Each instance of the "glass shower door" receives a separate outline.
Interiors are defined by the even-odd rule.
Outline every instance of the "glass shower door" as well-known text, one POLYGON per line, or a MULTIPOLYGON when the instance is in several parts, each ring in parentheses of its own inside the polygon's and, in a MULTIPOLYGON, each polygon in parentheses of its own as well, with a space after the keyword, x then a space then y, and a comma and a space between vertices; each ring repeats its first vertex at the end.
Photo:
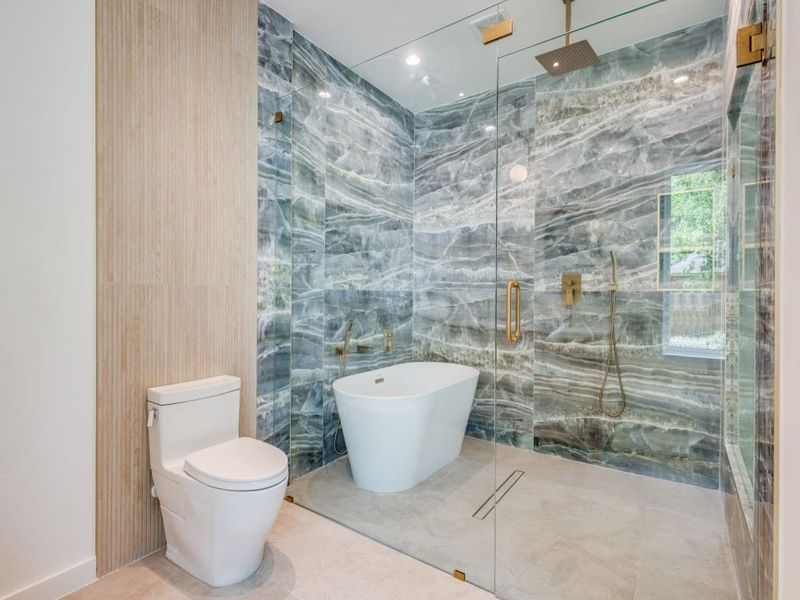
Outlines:
POLYGON ((296 503, 482 588, 494 590, 495 401, 497 84, 497 47, 482 44, 479 25, 497 18, 493 7, 349 69, 266 10, 267 28, 280 29, 282 45, 271 54, 291 58, 279 72, 290 73, 293 91, 284 99, 282 120, 273 126, 283 131, 285 167, 276 177, 289 203, 278 213, 283 227, 278 249, 285 250, 288 269, 273 274, 290 311, 286 328, 288 355, 277 365, 285 369, 286 417, 289 423, 290 495, 296 503), (362 406, 371 440, 366 456, 356 441, 360 432, 340 406, 332 384, 341 378, 361 375, 369 401, 362 406), (417 363, 456 363, 479 370, 475 394, 443 397, 438 388, 448 382, 444 368, 432 380, 417 363), (401 468, 422 473, 403 489, 373 489, 357 479, 358 461, 371 460, 381 453, 379 469, 385 481, 401 468), (379 384, 396 393, 377 394, 379 384), (406 370, 398 379, 396 366, 406 370), (385 436, 375 429, 379 420, 385 436))
POLYGON ((510 0, 502 5, 515 18, 515 35, 501 47, 498 78, 496 472, 496 595, 506 599, 647 598, 666 588, 676 590, 675 597, 709 597, 731 591, 733 584, 719 486, 725 336, 724 303, 728 236, 723 137, 723 68, 725 57, 725 2, 708 2, 689 10, 683 1, 578 3, 572 8, 572 43, 587 41, 598 57, 564 53, 564 3, 555 1, 538 12, 539 36, 524 43, 531 3, 510 0), (506 295, 509 282, 518 282, 521 293, 520 335, 507 335, 506 312, 510 307, 514 334, 517 294, 506 295), (583 67, 563 73, 579 58, 583 67))

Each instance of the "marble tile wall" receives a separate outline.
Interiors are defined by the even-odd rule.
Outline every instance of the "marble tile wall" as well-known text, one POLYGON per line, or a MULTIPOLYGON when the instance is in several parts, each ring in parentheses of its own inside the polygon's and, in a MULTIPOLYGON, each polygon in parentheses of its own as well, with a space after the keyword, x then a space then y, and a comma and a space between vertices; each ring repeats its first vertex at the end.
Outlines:
MULTIPOLYGON (((324 53, 310 41, 295 33, 295 85, 293 115, 294 155, 293 262, 292 431, 291 465, 294 478, 335 459, 334 438, 339 425, 331 385, 340 372, 341 360, 334 355, 334 346, 342 344, 348 321, 353 320, 351 351, 347 364, 348 374, 410 359, 412 284, 413 118, 410 112, 324 53), (388 329, 394 333, 395 352, 383 353, 383 335, 388 329)), ((344 451, 344 437, 339 435, 339 452, 344 451)))
POLYGON ((532 338, 527 331, 532 319, 531 304, 526 304, 523 319, 526 331, 517 346, 498 347, 497 376, 495 380, 495 335, 504 336, 504 324, 496 323, 495 302, 505 303, 505 278, 517 277, 529 298, 533 288, 533 205, 528 201, 530 181, 525 174, 530 171, 533 151, 535 110, 535 81, 529 80, 503 88, 497 99, 494 93, 486 93, 416 114, 415 130, 416 161, 414 175, 414 292, 413 349, 414 359, 456 362, 477 367, 481 372, 475 403, 468 425, 468 434, 485 439, 501 438, 516 445, 532 447, 532 338), (515 165, 525 173, 512 179, 510 174, 515 165), (497 415, 494 404, 495 392, 498 398, 497 415), (495 180, 499 164, 499 181, 495 180))
POLYGON ((466 364, 482 370, 467 431, 480 437, 491 437, 494 417, 494 378, 495 242, 495 186, 494 177, 496 161, 496 103, 494 94, 487 93, 415 115, 415 139, 413 261, 414 287, 413 323, 413 355, 416 360, 431 360, 466 364))
MULTIPOLYGON (((774 409, 776 352, 775 289, 776 274, 775 245, 776 236, 775 219, 776 198, 775 187, 776 147, 777 65, 774 59, 761 68, 761 107, 759 116, 758 187, 758 215, 759 263, 756 278, 756 292, 755 377, 755 462, 755 509, 758 564, 757 592, 759 600, 772 598, 774 586, 773 576, 774 558, 774 510, 775 470, 775 413, 774 409)), ((778 21, 777 0, 759 0, 762 21, 775 25, 778 21)))
POLYGON ((335 345, 341 345, 348 320, 353 320, 353 353, 348 360, 348 373, 408 360, 411 354, 413 151, 413 116, 408 110, 347 69, 293 29, 292 24, 264 4, 259 4, 259 106, 260 110, 259 263, 259 437, 289 452, 291 477, 298 477, 337 457, 333 445, 338 422, 330 383, 339 374, 340 362, 333 352, 335 345), (383 337, 386 330, 394 332, 395 352, 383 352, 383 337), (274 111, 283 110, 283 122, 273 123, 274 111))
MULTIPOLYGON (((718 487, 723 359, 668 353, 662 335, 671 302, 696 302, 721 320, 723 295, 715 286, 693 296, 660 290, 658 267, 658 197, 671 191, 672 176, 722 169, 722 73, 723 23, 718 19, 603 55, 600 65, 558 78, 537 78, 534 168, 535 234, 535 320, 534 436, 537 449, 617 468, 713 488, 718 487), (610 250, 618 257, 618 343, 628 406, 621 419, 601 416, 596 403, 607 349, 609 299, 607 291, 611 275, 610 250), (560 297, 560 279, 563 272, 581 272, 585 298, 573 308, 566 309, 560 297), (687 75, 690 81, 683 86, 672 83, 678 75, 687 75)), ((620 395, 612 372, 607 397, 611 405, 620 395)))
POLYGON ((290 356, 291 352, 291 308, 290 304, 291 258, 292 145, 291 129, 274 123, 274 113, 280 110, 290 119, 292 100, 292 24, 262 3, 258 8, 258 274, 257 325, 258 329, 257 382, 257 437, 289 451, 290 356))
MULTIPOLYGON (((471 435, 605 465, 709 487, 718 486, 720 434, 721 359, 677 356, 662 352, 665 307, 672 293, 659 290, 657 240, 659 194, 670 192, 671 176, 722 168, 722 22, 715 21, 604 55, 600 66, 559 78, 539 77, 502 89, 496 106, 492 94, 480 95, 417 114, 414 219, 414 358, 463 362, 482 368, 483 374, 468 430, 471 435), (621 356, 630 402, 625 417, 615 421, 600 417, 596 405, 608 332, 609 250, 619 255, 619 316, 621 356), (523 289, 523 336, 515 346, 505 340, 505 281, 516 276, 523 289), (586 297, 573 310, 565 309, 560 297, 560 273, 581 271, 586 297), (672 83, 678 74, 688 75, 692 84, 682 88, 672 83), (496 213, 493 174, 498 166, 496 213), (497 337, 496 375, 493 379, 495 333, 497 337), (496 326, 493 330, 495 297, 498 301, 496 326), (496 120, 497 133, 485 129, 496 120)), ((700 300, 722 317, 722 294, 710 289, 700 300)))
MULTIPOLYGON (((665 301, 672 293, 659 290, 656 242, 658 194, 668 192, 672 175, 721 168, 721 22, 704 24, 604 56, 600 67, 559 78, 540 77, 503 88, 498 103, 490 92, 414 115, 337 63, 262 5, 263 30, 271 26, 279 35, 265 36, 262 93, 262 157, 260 271, 260 434, 265 440, 291 428, 291 461, 296 475, 314 469, 335 456, 332 444, 337 422, 329 383, 340 368, 332 347, 342 338, 348 319, 355 319, 354 339, 371 350, 350 360, 351 371, 413 359, 455 361, 480 367, 482 375, 468 429, 471 435, 662 477, 716 488, 719 476, 721 360, 661 353, 665 301), (604 359, 608 303, 608 250, 619 255, 621 357, 630 400, 626 418, 614 422, 598 415, 595 398, 604 359), (516 346, 504 341, 505 280, 517 276, 523 289, 523 336, 516 346), (564 309, 558 290, 562 271, 582 271, 586 296, 573 310, 564 309), (383 329, 395 330, 398 351, 393 357, 381 354, 383 329), (284 125, 271 125, 269 117, 282 101, 284 125), (682 88, 671 83, 677 74, 688 74, 693 84, 682 88)), ((710 290, 705 301, 722 315, 722 295, 710 290)))

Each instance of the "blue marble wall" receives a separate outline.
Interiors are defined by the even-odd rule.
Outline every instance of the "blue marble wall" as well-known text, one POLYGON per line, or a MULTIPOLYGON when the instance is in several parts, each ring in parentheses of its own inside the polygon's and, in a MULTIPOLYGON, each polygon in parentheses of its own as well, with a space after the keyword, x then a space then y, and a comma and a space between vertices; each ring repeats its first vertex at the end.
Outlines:
POLYGON ((280 110, 290 119, 292 102, 292 43, 293 27, 286 19, 263 4, 259 4, 258 11, 258 200, 257 325, 258 329, 257 378, 257 437, 289 452, 290 357, 291 353, 291 309, 290 305, 291 255, 292 150, 291 128, 274 124, 274 113, 280 110))
MULTIPOLYGON (((512 275, 519 278, 525 295, 531 296, 533 280, 533 206, 529 199, 530 182, 526 176, 515 182, 508 173, 515 164, 529 172, 533 153, 535 109, 535 81, 526 81, 503 88, 498 97, 491 91, 415 115, 416 162, 414 176, 414 292, 413 349, 415 359, 454 362, 478 367, 481 371, 475 402, 468 426, 468 434, 487 439, 499 438, 523 445, 522 438, 532 445, 533 348, 528 326, 518 346, 495 348, 495 337, 505 335, 496 321, 495 304, 505 302, 505 287, 496 285, 512 275)), ((526 304, 523 322, 527 326, 532 322, 531 304, 526 304)))
MULTIPOLYGON (((292 343, 292 413, 291 465, 295 478, 336 458, 333 439, 339 426, 331 385, 340 372, 340 359, 334 355, 334 346, 342 344, 348 321, 354 320, 348 374, 410 359, 412 285, 413 117, 408 110, 344 67, 296 32, 294 38, 293 171, 293 266, 292 289, 293 332, 292 343), (395 352, 383 353, 383 334, 388 329, 395 334, 395 352)), ((339 451, 344 451, 344 437, 339 435, 339 451)))
MULTIPOLYGON (((722 359, 665 353, 663 339, 665 309, 677 293, 660 290, 658 272, 658 197, 671 191, 672 176, 722 168, 722 21, 710 22, 604 55, 599 66, 556 78, 542 76, 501 89, 497 105, 491 92, 417 114, 414 223, 414 358, 464 362, 481 368, 483 375, 467 431, 471 435, 623 469, 710 487, 718 486, 722 359), (629 407, 621 420, 602 417, 595 402, 603 373, 608 327, 609 250, 619 254, 619 343, 629 407), (523 290, 523 335, 515 346, 505 340, 505 281, 517 277, 523 290), (561 273, 582 272, 585 298, 571 310, 565 307, 560 296, 561 273), (691 84, 679 86, 672 82, 679 75, 689 75, 691 84), (497 133, 485 130, 496 120, 497 133)), ((712 288, 694 298, 722 323, 722 291, 712 288)), ((609 386, 608 399, 615 402, 615 386, 609 386)))
MULTIPOLYGON (((277 444, 289 453, 291 477, 298 477, 335 458, 334 437, 338 424, 331 386, 341 367, 333 348, 342 343, 348 320, 354 320, 352 350, 347 369, 348 374, 411 359, 413 151, 413 114, 343 66, 293 29, 292 24, 262 3, 259 7, 259 133, 260 137, 259 236, 259 372, 258 437, 277 444), (395 351, 383 352, 383 337, 386 330, 394 332, 395 351), (275 110, 285 113, 282 123, 272 123, 275 110)), ((339 437, 339 451, 345 450, 343 436, 339 437)))
MULTIPOLYGON (((259 436, 288 448, 294 477, 335 459, 333 440, 338 424, 330 384, 341 366, 333 350, 342 341, 348 320, 354 320, 353 339, 365 352, 350 356, 348 373, 413 359, 451 361, 477 366, 482 374, 468 428, 469 435, 714 488, 718 481, 723 360, 664 353, 665 308, 677 293, 659 289, 657 239, 659 194, 669 193, 672 175, 721 168, 721 21, 705 24, 604 55, 600 66, 558 78, 543 76, 480 95, 414 115, 296 33, 280 15, 260 5, 259 285, 259 436), (620 256, 618 334, 629 405, 622 420, 603 418, 596 407, 608 326, 609 249, 620 256), (523 293, 523 335, 515 346, 505 341, 505 281, 518 277, 523 293), (581 271, 586 296, 574 309, 564 308, 558 291, 563 271, 581 271), (395 332, 396 353, 382 354, 383 331, 395 332), (672 84, 678 74, 690 75, 690 85, 672 84), (282 124, 270 122, 275 109, 285 112, 282 124)), ((701 297, 708 310, 722 314, 723 294, 711 288, 701 297)))
MULTIPOLYGON (((542 77, 537 80, 536 144, 534 178, 536 213, 535 250, 535 441, 537 449, 636 472, 714 488, 718 487, 721 434, 722 358, 668 353, 663 333, 671 302, 703 306, 722 332, 723 294, 719 284, 709 285, 702 294, 664 291, 659 286, 658 195, 670 193, 673 176, 722 170, 722 75, 723 21, 715 20, 603 55, 600 65, 558 78, 542 77), (609 310, 610 250, 618 256, 618 313, 619 349, 628 405, 621 419, 601 416, 596 403, 606 355, 609 310), (585 297, 574 309, 566 309, 560 299, 561 272, 581 272, 585 297), (680 74, 690 77, 682 86, 673 82, 680 74)), ((607 398, 613 404, 620 396, 612 377, 607 398)))

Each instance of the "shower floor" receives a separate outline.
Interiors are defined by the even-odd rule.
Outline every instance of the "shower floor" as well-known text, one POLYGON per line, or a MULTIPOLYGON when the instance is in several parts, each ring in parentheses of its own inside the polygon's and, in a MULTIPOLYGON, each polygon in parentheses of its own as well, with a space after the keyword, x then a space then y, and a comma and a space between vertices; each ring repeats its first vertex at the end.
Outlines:
POLYGON ((578 599, 645 600, 700 598, 707 600, 735 600, 736 595, 720 492, 641 476, 498 444, 496 461, 492 443, 466 437, 460 457, 411 490, 396 494, 378 494, 361 490, 354 486, 346 456, 294 481, 288 491, 295 502, 359 532, 446 571, 463 570, 468 580, 507 599, 574 600, 578 599), (486 501, 505 480, 504 495, 493 509, 486 501))

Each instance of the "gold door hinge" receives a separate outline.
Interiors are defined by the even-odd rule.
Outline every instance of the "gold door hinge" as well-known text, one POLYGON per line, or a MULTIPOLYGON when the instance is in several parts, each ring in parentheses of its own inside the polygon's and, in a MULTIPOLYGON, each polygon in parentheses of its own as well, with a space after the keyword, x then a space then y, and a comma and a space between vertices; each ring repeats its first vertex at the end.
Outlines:
POLYGON ((465 581, 466 577, 464 572, 457 569, 453 571, 453 577, 461 581, 465 581))
POLYGON ((769 60, 774 55, 769 28, 767 22, 764 22, 740 28, 737 32, 737 67, 741 67, 769 60))

